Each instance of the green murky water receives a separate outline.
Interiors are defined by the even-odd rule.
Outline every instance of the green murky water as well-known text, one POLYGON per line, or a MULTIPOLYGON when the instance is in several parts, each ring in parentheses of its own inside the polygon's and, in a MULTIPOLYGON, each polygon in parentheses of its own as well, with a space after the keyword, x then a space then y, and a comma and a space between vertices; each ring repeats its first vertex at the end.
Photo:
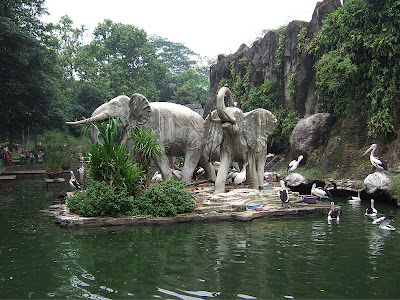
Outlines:
MULTIPOLYGON (((149 298, 188 299, 218 298, 222 299, 343 298, 400 298, 399 274, 400 259, 400 218, 397 207, 376 202, 376 206, 380 212, 398 217, 394 224, 399 228, 398 232, 388 232, 377 227, 364 214, 367 202, 358 207, 349 206, 344 199, 335 199, 343 208, 342 221, 329 225, 325 217, 312 217, 253 221, 248 223, 228 222, 201 224, 184 224, 162 227, 79 229, 64 229, 57 226, 51 217, 39 215, 38 210, 45 208, 56 198, 59 190, 47 190, 43 179, 7 181, 0 182, 0 298, 87 298, 92 299, 125 298, 140 299, 149 298)), ((69 190, 66 183, 61 190, 69 190)))

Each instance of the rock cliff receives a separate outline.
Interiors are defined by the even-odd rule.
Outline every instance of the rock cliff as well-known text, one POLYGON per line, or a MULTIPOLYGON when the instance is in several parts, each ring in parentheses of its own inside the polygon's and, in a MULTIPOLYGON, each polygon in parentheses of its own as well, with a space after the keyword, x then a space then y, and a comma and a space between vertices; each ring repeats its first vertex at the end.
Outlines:
POLYGON ((289 23, 285 30, 274 30, 268 31, 262 39, 257 40, 249 47, 244 44, 240 46, 236 53, 229 55, 219 55, 217 63, 211 66, 210 75, 210 86, 211 94, 204 106, 205 116, 215 108, 216 96, 219 86, 220 81, 231 77, 231 63, 235 62, 236 72, 244 76, 247 70, 245 65, 239 63, 245 59, 249 64, 249 83, 250 87, 256 87, 260 86, 268 79, 276 79, 282 82, 283 86, 283 98, 281 101, 285 108, 293 108, 297 110, 301 116, 306 116, 314 113, 317 103, 317 99, 315 95, 313 63, 313 59, 301 48, 302 41, 297 40, 300 38, 311 40, 318 32, 322 26, 322 21, 326 15, 341 6, 340 0, 325 0, 317 3, 311 22, 299 21, 293 21, 289 23), (282 70, 277 70, 277 53, 279 46, 280 35, 284 37, 282 70))

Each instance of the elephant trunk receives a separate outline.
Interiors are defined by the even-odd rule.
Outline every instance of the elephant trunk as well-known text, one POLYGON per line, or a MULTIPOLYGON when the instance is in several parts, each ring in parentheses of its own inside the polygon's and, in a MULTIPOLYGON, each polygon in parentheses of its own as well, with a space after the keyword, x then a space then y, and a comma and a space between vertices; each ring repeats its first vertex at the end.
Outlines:
POLYGON ((101 113, 99 114, 86 119, 78 120, 80 121, 68 122, 64 122, 68 125, 75 126, 80 126, 85 124, 97 122, 101 122, 109 119, 109 118, 108 114, 104 113, 101 113))
POLYGON ((222 122, 228 122, 234 124, 236 124, 236 120, 230 113, 226 107, 224 101, 226 95, 228 98, 228 102, 230 103, 234 102, 232 100, 232 94, 228 87, 224 85, 219 91, 217 97, 217 103, 216 107, 218 115, 222 122))

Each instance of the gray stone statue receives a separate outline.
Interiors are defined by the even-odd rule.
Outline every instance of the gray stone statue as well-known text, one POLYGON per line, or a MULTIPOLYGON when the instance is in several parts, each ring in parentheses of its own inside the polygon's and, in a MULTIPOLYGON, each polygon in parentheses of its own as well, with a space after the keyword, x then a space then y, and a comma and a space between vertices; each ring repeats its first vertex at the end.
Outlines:
POLYGON ((248 167, 247 177, 249 182, 250 188, 257 189, 263 183, 264 169, 267 151, 267 137, 272 134, 277 124, 277 120, 273 114, 267 110, 261 108, 245 113, 237 107, 225 107, 225 97, 227 97, 228 105, 232 105, 233 101, 231 92, 228 87, 222 87, 219 91, 217 98, 217 109, 209 114, 206 120, 206 148, 211 153, 220 145, 220 165, 215 184, 215 193, 221 193, 225 191, 225 184, 228 172, 231 165, 235 161, 243 165, 248 163, 248 167))
MULTIPOLYGON (((169 156, 184 156, 185 160, 182 172, 182 181, 190 182, 194 171, 198 163, 204 147, 204 120, 200 115, 189 108, 182 105, 166 102, 149 102, 142 94, 135 94, 130 98, 124 95, 119 96, 100 106, 93 112, 90 118, 72 122, 65 122, 69 125, 82 125, 88 123, 107 121, 112 116, 118 117, 129 125, 123 137, 129 148, 130 140, 128 134, 128 129, 136 127, 151 128, 155 133, 157 138, 161 139, 164 146, 161 156, 154 161, 160 170, 163 178, 168 180, 172 175, 168 159, 169 156)), ((204 167, 209 174, 215 173, 210 164, 205 164, 204 167)), ((93 130, 93 125, 90 131, 92 141, 96 141, 97 135, 93 130)), ((204 157, 203 162, 207 161, 204 157)))

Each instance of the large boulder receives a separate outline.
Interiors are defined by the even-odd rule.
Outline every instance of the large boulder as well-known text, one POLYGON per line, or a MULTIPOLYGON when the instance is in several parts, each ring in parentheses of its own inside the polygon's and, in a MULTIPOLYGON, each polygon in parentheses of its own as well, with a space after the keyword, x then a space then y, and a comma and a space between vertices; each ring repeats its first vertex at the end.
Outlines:
POLYGON ((375 193, 378 190, 387 191, 389 188, 391 182, 390 180, 384 173, 380 172, 376 172, 372 174, 369 174, 364 180, 364 187, 365 191, 369 194, 375 193))
POLYGON ((285 182, 286 186, 291 187, 296 187, 302 184, 306 184, 307 182, 307 181, 301 174, 297 173, 292 173, 288 175, 287 175, 285 179, 285 182))
POLYGON ((290 137, 290 144, 292 153, 296 157, 301 154, 306 156, 309 151, 318 147, 322 145, 324 141, 326 134, 330 129, 334 121, 332 115, 328 113, 318 113, 302 119, 298 122, 292 133, 290 137))

